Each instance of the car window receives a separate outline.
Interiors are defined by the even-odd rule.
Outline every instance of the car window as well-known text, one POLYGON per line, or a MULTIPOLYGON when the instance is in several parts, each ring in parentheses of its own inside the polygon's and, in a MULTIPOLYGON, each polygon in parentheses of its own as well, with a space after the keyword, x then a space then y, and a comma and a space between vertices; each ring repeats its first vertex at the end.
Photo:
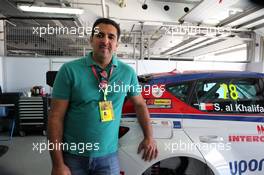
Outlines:
POLYGON ((182 83, 170 85, 167 86, 167 91, 171 93, 176 97, 182 101, 187 103, 188 97, 188 93, 190 86, 191 88, 191 83, 189 82, 185 82, 183 83, 182 83))
POLYGON ((256 79, 252 78, 245 79, 231 78, 230 79, 198 80, 196 84, 191 102, 191 105, 196 108, 203 111, 212 112, 238 113, 255 113, 264 112, 263 104, 264 96, 264 83, 263 79, 256 79))

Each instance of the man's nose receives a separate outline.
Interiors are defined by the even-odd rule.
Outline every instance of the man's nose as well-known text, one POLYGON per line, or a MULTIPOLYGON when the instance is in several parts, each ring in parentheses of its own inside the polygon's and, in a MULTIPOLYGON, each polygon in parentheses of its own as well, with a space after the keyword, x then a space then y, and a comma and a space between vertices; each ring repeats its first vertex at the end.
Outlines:
POLYGON ((101 38, 101 42, 108 43, 109 40, 107 36, 103 36, 105 37, 101 38))

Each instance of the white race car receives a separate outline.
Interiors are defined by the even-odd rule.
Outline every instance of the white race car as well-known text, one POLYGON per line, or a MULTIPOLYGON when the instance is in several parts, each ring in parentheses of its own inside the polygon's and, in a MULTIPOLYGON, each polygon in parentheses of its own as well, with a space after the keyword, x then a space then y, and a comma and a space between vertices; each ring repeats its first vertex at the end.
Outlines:
POLYGON ((142 131, 138 124, 132 103, 128 100, 124 103, 123 114, 119 135, 119 155, 121 167, 120 175, 153 175, 157 174, 162 175, 264 175, 264 169, 264 74, 249 72, 219 72, 189 72, 181 73, 173 72, 140 76, 139 80, 143 88, 142 94, 145 100, 149 110, 155 139, 157 143, 159 152, 158 158, 150 162, 145 162, 137 152, 138 146, 143 137, 142 131))

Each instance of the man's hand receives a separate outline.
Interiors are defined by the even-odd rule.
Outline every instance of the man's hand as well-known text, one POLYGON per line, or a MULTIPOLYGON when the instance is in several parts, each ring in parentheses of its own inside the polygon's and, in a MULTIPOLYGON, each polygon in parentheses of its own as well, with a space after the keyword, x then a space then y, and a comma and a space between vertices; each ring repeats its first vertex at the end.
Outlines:
POLYGON ((157 146, 155 140, 154 141, 151 137, 151 139, 148 139, 144 138, 144 140, 139 144, 138 151, 138 155, 143 149, 143 152, 142 159, 146 161, 151 161, 151 160, 156 158, 158 154, 158 151, 157 146))
POLYGON ((63 166, 57 166, 59 167, 56 166, 52 167, 52 171, 51 175, 71 175, 71 171, 70 170, 66 165, 61 165, 63 166))

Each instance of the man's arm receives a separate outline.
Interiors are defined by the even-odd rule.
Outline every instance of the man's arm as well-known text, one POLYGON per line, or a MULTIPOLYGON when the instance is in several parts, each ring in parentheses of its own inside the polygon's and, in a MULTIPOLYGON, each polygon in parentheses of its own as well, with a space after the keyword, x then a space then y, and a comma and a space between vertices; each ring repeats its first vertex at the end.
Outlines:
POLYGON ((140 95, 138 96, 131 96, 130 99, 133 104, 135 108, 138 120, 141 127, 143 131, 144 137, 143 141, 139 144, 138 151, 139 154, 143 149, 143 154, 142 159, 150 161, 156 158, 158 154, 158 152, 155 140, 153 138, 153 134, 152 127, 150 121, 149 113, 145 102, 142 96, 140 95))
MULTIPOLYGON (((62 100, 52 99, 51 104, 51 110, 48 119, 48 138, 51 143, 56 144, 62 143, 63 132, 64 128, 64 117, 67 110, 69 104, 68 100, 62 100)), ((52 161, 52 175, 69 175, 71 174, 69 169, 64 163, 62 151, 61 149, 57 150, 56 151, 57 145, 56 147, 55 145, 54 150, 50 150, 50 153, 52 161)))

